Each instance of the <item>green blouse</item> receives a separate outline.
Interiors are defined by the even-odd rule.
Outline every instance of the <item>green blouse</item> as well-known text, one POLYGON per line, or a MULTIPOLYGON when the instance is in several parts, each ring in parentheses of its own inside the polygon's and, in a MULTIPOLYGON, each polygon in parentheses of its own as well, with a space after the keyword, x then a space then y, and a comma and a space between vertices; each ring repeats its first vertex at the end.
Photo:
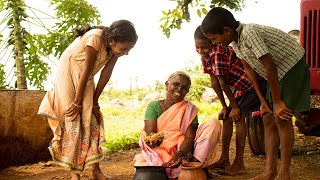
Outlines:
MULTIPOLYGON (((158 116, 159 118, 162 113, 162 111, 159 101, 151 101, 148 105, 145 112, 145 118, 143 119, 148 120, 155 121, 156 123, 158 116)), ((198 121, 198 117, 196 116, 192 122, 192 124, 199 124, 198 121)))

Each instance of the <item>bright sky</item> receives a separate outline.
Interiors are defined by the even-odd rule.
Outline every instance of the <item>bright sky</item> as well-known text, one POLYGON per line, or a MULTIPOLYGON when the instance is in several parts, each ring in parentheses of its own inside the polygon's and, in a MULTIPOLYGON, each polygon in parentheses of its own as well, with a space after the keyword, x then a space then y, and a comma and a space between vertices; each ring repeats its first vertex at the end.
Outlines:
MULTIPOLYGON (((192 19, 190 23, 184 23, 181 30, 173 30, 168 40, 161 32, 159 19, 162 17, 161 11, 177 6, 174 2, 167 0, 88 0, 92 5, 96 7, 101 14, 101 19, 104 25, 109 26, 113 21, 121 19, 127 19, 134 23, 139 37, 137 44, 130 52, 128 56, 124 56, 119 59, 115 67, 111 80, 115 84, 116 88, 123 88, 128 89, 130 86, 130 78, 132 79, 133 87, 137 86, 134 79, 137 79, 139 87, 150 85, 154 85, 156 80, 164 83, 165 79, 174 71, 183 69, 184 67, 189 66, 191 62, 200 63, 200 59, 195 50, 194 45, 193 34, 196 27, 201 24, 201 18, 194 14, 190 14, 192 19)), ((278 28, 286 32, 293 29, 299 29, 300 25, 300 0, 247 0, 246 8, 241 12, 235 12, 234 15, 237 20, 246 23, 255 23, 273 26, 278 28)))

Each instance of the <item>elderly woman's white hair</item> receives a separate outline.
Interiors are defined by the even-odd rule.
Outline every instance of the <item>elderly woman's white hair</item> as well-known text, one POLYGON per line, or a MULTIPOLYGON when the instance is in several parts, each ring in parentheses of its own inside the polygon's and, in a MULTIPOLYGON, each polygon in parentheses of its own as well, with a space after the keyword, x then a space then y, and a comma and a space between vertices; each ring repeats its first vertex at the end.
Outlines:
POLYGON ((191 80, 190 76, 186 73, 182 71, 177 71, 175 72, 170 75, 165 83, 166 85, 171 82, 174 78, 177 78, 175 77, 182 75, 180 76, 185 76, 187 78, 189 82, 189 86, 191 86, 191 80))

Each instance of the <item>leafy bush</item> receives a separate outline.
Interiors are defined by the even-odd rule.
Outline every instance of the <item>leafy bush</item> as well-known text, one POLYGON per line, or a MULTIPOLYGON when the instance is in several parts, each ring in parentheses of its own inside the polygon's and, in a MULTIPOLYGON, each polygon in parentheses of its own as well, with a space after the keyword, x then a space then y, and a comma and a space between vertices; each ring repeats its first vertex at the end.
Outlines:
POLYGON ((198 116, 199 122, 203 123, 208 120, 212 118, 218 118, 218 113, 221 109, 222 107, 218 100, 216 103, 214 103, 210 104, 204 101, 193 101, 193 102, 199 109, 198 116))
POLYGON ((205 87, 211 87, 211 84, 210 79, 207 75, 203 73, 202 66, 200 65, 194 65, 194 66, 186 68, 186 71, 189 75, 191 79, 192 83, 190 90, 186 97, 187 98, 191 100, 196 100, 200 101, 201 97, 202 93, 203 94, 205 87))

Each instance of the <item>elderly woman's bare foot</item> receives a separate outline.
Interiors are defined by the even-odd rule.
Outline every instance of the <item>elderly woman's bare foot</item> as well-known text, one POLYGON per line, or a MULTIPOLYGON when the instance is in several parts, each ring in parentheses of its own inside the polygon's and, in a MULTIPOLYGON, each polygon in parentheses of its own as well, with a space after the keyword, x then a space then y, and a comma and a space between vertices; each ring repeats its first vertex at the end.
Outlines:
POLYGON ((80 175, 79 174, 74 172, 70 172, 70 179, 73 180, 80 180, 80 175))

